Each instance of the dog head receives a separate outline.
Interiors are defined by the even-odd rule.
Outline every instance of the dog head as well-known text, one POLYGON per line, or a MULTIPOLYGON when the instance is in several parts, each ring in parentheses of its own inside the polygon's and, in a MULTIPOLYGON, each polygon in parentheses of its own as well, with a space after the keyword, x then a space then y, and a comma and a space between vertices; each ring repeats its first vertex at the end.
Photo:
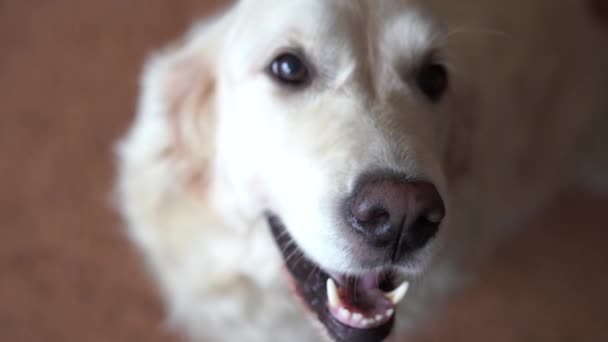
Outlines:
MULTIPOLYGON (((422 263, 421 257, 436 228, 434 224, 429 224, 428 239, 421 238, 419 251, 395 256, 395 244, 402 234, 408 235, 401 225, 406 217, 413 230, 419 228, 412 221, 434 219, 438 225, 444 213, 440 189, 444 189, 445 181, 440 170, 441 140, 441 110, 449 95, 449 72, 433 42, 435 32, 431 23, 414 9, 399 5, 373 7, 374 14, 363 14, 368 8, 347 4, 304 1, 273 5, 273 12, 241 16, 227 36, 226 46, 239 47, 227 54, 218 67, 217 110, 217 175, 231 185, 241 210, 254 216, 264 212, 274 213, 285 225, 289 233, 308 255, 329 270, 356 273, 382 267, 390 259, 414 272, 422 263), (256 31, 246 35, 255 25, 256 31)), ((238 10, 250 13, 260 4, 244 2, 238 10)))
POLYGON ((259 11, 265 4, 244 1, 236 10, 257 15, 238 15, 227 35, 221 61, 218 65, 217 93, 216 174, 219 186, 215 198, 224 198, 226 189, 232 189, 229 197, 245 215, 267 214, 288 265, 308 303, 319 302, 324 304, 312 308, 331 329, 332 334, 352 338, 368 331, 387 331, 398 297, 392 303, 380 289, 393 290, 402 279, 394 276, 395 271, 412 275, 419 272, 427 262, 445 214, 445 178, 440 169, 444 128, 441 118, 450 96, 450 72, 437 45, 438 32, 433 23, 414 7, 403 2, 382 3, 379 7, 358 3, 314 1, 294 1, 286 3, 267 2, 273 11, 259 11))
MULTIPOLYGON (((583 120, 553 108, 551 134, 546 136, 537 129, 549 114, 533 112, 548 99, 534 93, 552 79, 548 72, 561 61, 553 60, 532 70, 525 65, 537 51, 536 39, 547 38, 514 21, 509 27, 515 34, 521 25, 526 41, 510 40, 495 32, 479 32, 456 43, 450 38, 456 31, 445 26, 451 8, 420 6, 411 1, 342 1, 300 0, 286 1, 242 1, 210 24, 195 28, 184 43, 152 62, 147 72, 149 89, 145 92, 142 111, 159 117, 160 123, 173 129, 150 143, 164 146, 160 157, 177 159, 175 177, 206 197, 223 219, 237 227, 265 216, 300 296, 334 338, 348 341, 381 339, 391 331, 397 303, 402 299, 412 278, 430 268, 438 252, 461 242, 473 247, 474 230, 490 221, 512 223, 524 209, 532 207, 560 177, 560 171, 547 178, 546 173, 566 160, 583 120), (511 54, 517 44, 529 48, 529 54, 511 54)), ((470 5, 472 17, 479 10, 470 5)))

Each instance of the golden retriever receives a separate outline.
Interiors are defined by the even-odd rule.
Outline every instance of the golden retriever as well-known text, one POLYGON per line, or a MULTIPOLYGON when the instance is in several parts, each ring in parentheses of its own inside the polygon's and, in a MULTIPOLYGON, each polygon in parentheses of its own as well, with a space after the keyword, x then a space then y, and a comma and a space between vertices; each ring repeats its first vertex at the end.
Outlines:
POLYGON ((606 106, 608 46, 605 33, 581 0, 472 0, 458 1, 422 0, 241 0, 219 15, 195 26, 183 40, 152 57, 145 67, 138 113, 132 128, 119 145, 119 196, 131 239, 140 249, 167 302, 172 319, 193 341, 313 341, 323 337, 339 341, 378 341, 398 338, 431 311, 441 299, 474 272, 475 264, 503 233, 517 227, 559 189, 571 187, 606 189, 608 159, 605 150, 608 128, 606 106))

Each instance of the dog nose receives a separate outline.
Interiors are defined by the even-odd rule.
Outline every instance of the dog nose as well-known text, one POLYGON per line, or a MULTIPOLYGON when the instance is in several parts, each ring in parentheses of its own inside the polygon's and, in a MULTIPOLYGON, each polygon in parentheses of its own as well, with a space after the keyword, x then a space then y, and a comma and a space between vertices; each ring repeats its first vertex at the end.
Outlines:
POLYGON ((360 183, 350 200, 350 210, 346 210, 347 214, 347 220, 355 231, 365 239, 370 245, 380 248, 395 247, 397 254, 411 252, 424 246, 436 233, 445 215, 444 204, 435 186, 429 182, 408 181, 401 177, 391 177, 370 178, 360 183))

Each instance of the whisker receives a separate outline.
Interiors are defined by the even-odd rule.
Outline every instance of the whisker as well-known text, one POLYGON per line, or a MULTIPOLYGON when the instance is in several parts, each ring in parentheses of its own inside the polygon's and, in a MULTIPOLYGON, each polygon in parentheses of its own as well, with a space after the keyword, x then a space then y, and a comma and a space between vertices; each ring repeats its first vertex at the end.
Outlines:
MULTIPOLYGON (((283 254, 287 253, 287 252, 290 248, 294 246, 295 242, 296 241, 291 240, 285 244, 281 249, 281 253, 283 254)), ((298 250, 296 247, 292 253, 297 252, 298 250)))
POLYGON ((290 260, 293 257, 299 253, 299 250, 295 249, 292 253, 285 258, 285 263, 287 264, 290 260))
POLYGON ((288 236, 288 232, 287 230, 283 230, 281 233, 276 236, 276 239, 280 239, 285 236, 288 236))
POLYGON ((299 259, 295 262, 294 262, 293 266, 294 268, 297 267, 300 262, 305 258, 304 254, 301 254, 299 259))
POLYGON ((310 273, 309 274, 306 280, 307 283, 311 278, 317 271, 319 269, 318 266, 314 266, 310 273))

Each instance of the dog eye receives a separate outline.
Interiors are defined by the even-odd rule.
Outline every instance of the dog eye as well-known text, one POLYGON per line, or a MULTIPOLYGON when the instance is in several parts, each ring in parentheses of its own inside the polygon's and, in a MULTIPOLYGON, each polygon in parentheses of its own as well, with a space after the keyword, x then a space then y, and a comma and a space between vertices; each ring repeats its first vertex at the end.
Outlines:
POLYGON ((309 82, 310 78, 310 73, 304 61, 298 56, 292 53, 284 53, 275 58, 269 66, 269 71, 274 79, 279 83, 294 86, 302 86, 309 82))
POLYGON ((423 66, 419 72, 417 78, 417 83, 422 92, 433 102, 439 101, 446 90, 448 86, 448 75, 446 69, 442 64, 430 63, 423 66))

